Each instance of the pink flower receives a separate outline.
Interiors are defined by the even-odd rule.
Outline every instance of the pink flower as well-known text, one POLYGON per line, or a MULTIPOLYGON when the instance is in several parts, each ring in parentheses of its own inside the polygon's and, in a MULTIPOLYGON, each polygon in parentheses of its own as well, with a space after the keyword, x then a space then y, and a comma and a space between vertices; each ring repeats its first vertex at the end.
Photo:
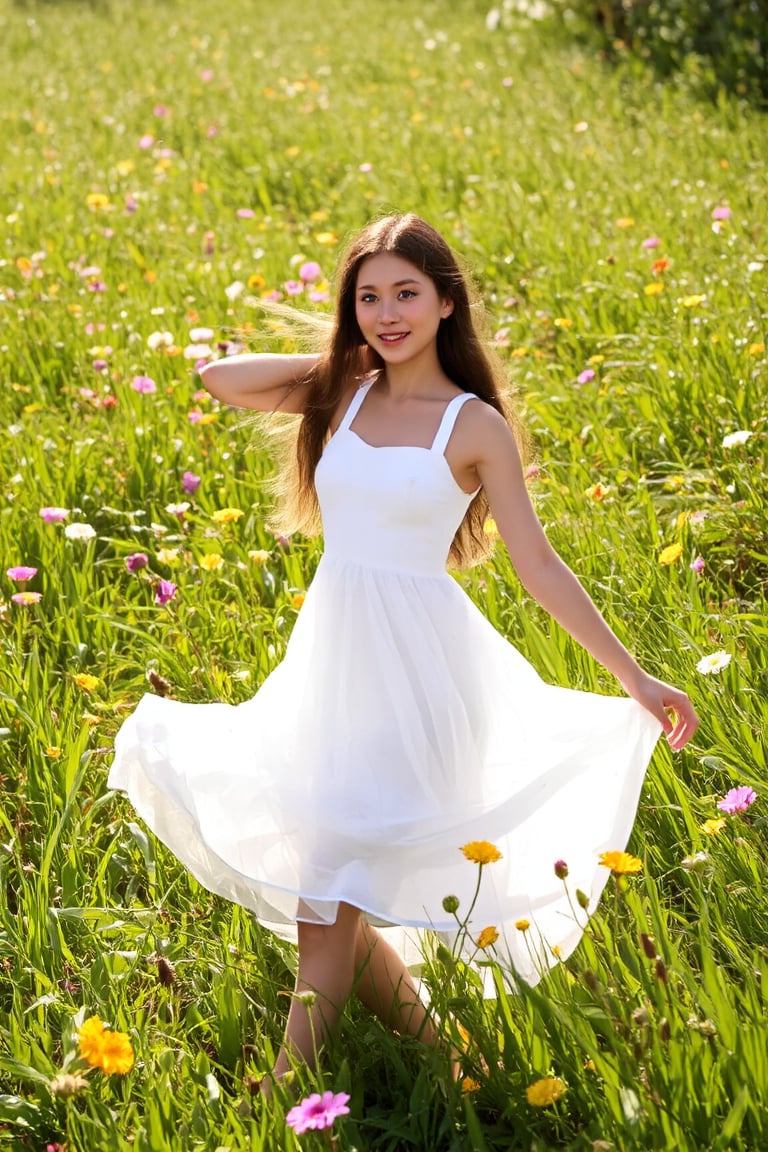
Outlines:
POLYGON ((312 283, 321 278, 322 272, 319 262, 311 261, 307 261, 300 266, 299 271, 299 275, 302 282, 307 283, 312 283))
POLYGON ((250 219, 254 218, 255 214, 254 210, 246 207, 247 208, 241 208, 236 211, 236 216, 241 219, 250 219))
POLYGON ((148 566, 149 560, 147 554, 140 552, 131 555, 127 557, 125 562, 128 571, 134 573, 148 566))
POLYGON ((359 171, 362 173, 367 173, 371 172, 373 168, 372 164, 365 162, 359 165, 359 171))
POLYGON ((138 204, 134 196, 130 193, 126 194, 124 201, 125 212, 131 215, 137 212, 138 204))
POLYGON ((578 383, 583 384, 588 383, 595 379, 596 374, 594 370, 590 368, 586 368, 578 375, 577 379, 578 383))
POLYGON ((731 216, 731 209, 726 206, 716 206, 712 212, 712 219, 718 221, 728 220, 731 216))
POLYGON ((141 136, 138 142, 138 147, 143 150, 150 149, 154 143, 154 136, 148 133, 141 136))
POLYGON ((7 569, 6 574, 12 580, 18 582, 25 582, 32 579, 37 573, 38 569, 34 567, 24 566, 18 566, 7 569))
POLYGON ((290 1109, 286 1117, 286 1123, 299 1135, 309 1130, 323 1129, 332 1126, 336 1118, 349 1113, 347 1102, 350 1098, 348 1093, 333 1094, 330 1090, 322 1094, 314 1093, 294 1107, 290 1109))
POLYGON ((725 796, 717 805, 718 809, 730 815, 740 812, 746 811, 757 799, 757 795, 751 787, 747 786, 742 786, 730 789, 725 796))
POLYGON ((182 479, 182 485, 185 493, 190 494, 194 493, 200 485, 201 481, 201 477, 188 470, 184 472, 182 479))
POLYGON ((295 296, 301 294, 304 290, 304 284, 300 281, 290 280, 285 283, 284 288, 288 296, 295 296))
POLYGON ((566 861, 561 859, 555 862, 554 867, 554 871, 557 878, 564 881, 567 878, 569 871, 566 861))
POLYGON ((329 292, 326 290, 314 290, 309 293, 310 302, 316 303, 327 302, 329 299, 329 292))
POLYGON ((26 606, 39 602, 43 593, 25 590, 14 594, 11 596, 11 600, 18 604, 26 606))
POLYGON ((170 109, 166 106, 162 104, 157 104, 153 110, 155 116, 159 118, 165 118, 169 113, 170 109))
POLYGON ((655 236, 652 236, 645 239, 642 243, 641 247, 644 249, 655 249, 660 245, 661 241, 659 237, 655 236))
POLYGON ((200 72, 200 79, 205 83, 209 82, 213 79, 214 75, 214 71, 210 69, 206 69, 200 72))
POLYGON ((109 366, 107 361, 103 359, 95 359, 92 363, 93 369, 98 372, 102 372, 107 369, 109 366))
POLYGON ((177 585, 170 581, 161 578, 157 585, 155 593, 155 602, 160 605, 163 606, 175 597, 177 590, 177 585))
POLYGON ((45 507, 40 510, 40 515, 46 523, 53 523, 65 520, 69 514, 69 510, 64 508, 54 507, 45 507))
POLYGON ((698 555, 690 564, 688 568, 698 575, 704 570, 705 562, 702 556, 698 555))
POLYGON ((153 379, 148 376, 140 375, 133 378, 131 385, 132 389, 141 394, 154 394, 157 390, 157 386, 153 379))

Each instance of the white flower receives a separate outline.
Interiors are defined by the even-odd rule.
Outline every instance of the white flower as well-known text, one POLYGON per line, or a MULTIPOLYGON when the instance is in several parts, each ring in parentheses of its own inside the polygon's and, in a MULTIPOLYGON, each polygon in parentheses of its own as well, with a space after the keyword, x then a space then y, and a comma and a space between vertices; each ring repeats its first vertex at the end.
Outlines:
POLYGON ((183 354, 185 359, 192 360, 196 360, 210 357, 214 354, 209 344, 202 343, 192 344, 185 347, 183 354))
POLYGON ((80 540, 87 541, 92 539, 97 535, 95 530, 90 524, 79 522, 74 522, 65 527, 64 532, 66 538, 73 540, 80 540))
POLYGON ((225 294, 230 301, 233 301, 242 294, 245 288, 244 282, 234 281, 224 290, 225 294))
POLYGON ((190 502, 181 502, 179 503, 171 503, 166 506, 165 511, 170 514, 182 515, 188 511, 190 507, 190 502))
POLYGON ((147 339, 147 345, 153 351, 162 346, 169 347, 173 345, 174 341, 172 333, 165 331, 154 331, 147 339))
POLYGON ((189 334, 189 338, 192 343, 204 343, 213 339, 215 334, 213 329, 208 327, 195 327, 190 330, 189 334))
POLYGON ((764 263, 757 261, 748 263, 747 268, 748 272, 755 273, 762 272, 764 267, 764 263))
POLYGON ((698 870, 706 866, 709 861, 709 857, 706 852, 700 851, 691 856, 684 858, 681 862, 682 868, 689 872, 698 870))
POLYGON ((696 668, 699 672, 706 675, 719 672, 727 667, 731 661, 732 655, 722 650, 720 650, 704 657, 697 663, 696 668))
POLYGON ((722 447, 729 448, 746 443, 752 437, 753 433, 747 430, 738 430, 725 436, 722 441, 722 447))

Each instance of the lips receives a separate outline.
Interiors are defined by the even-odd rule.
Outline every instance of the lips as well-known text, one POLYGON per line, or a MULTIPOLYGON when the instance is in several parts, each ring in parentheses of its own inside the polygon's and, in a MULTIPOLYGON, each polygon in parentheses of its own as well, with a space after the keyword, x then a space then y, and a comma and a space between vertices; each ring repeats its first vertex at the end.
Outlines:
POLYGON ((383 342, 390 345, 398 343, 405 339, 409 333, 407 332, 399 332, 395 333, 379 334, 378 338, 383 342))

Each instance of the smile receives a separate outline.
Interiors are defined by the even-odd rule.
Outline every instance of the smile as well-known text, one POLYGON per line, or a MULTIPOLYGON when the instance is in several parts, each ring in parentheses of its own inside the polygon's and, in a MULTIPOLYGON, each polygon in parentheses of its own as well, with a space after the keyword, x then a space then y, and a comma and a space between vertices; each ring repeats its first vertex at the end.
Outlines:
POLYGON ((378 338, 385 343, 393 344, 401 341, 405 339, 409 333, 407 332, 401 332, 403 333, 380 334, 378 338))

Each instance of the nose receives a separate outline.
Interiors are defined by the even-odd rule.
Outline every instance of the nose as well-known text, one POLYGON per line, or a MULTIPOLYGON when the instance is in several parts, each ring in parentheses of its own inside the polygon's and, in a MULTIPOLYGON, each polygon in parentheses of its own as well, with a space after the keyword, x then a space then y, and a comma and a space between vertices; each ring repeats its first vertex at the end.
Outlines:
POLYGON ((379 310, 380 320, 385 323, 391 323, 397 319, 399 315, 399 308, 397 298, 391 299, 382 297, 380 301, 379 310))

